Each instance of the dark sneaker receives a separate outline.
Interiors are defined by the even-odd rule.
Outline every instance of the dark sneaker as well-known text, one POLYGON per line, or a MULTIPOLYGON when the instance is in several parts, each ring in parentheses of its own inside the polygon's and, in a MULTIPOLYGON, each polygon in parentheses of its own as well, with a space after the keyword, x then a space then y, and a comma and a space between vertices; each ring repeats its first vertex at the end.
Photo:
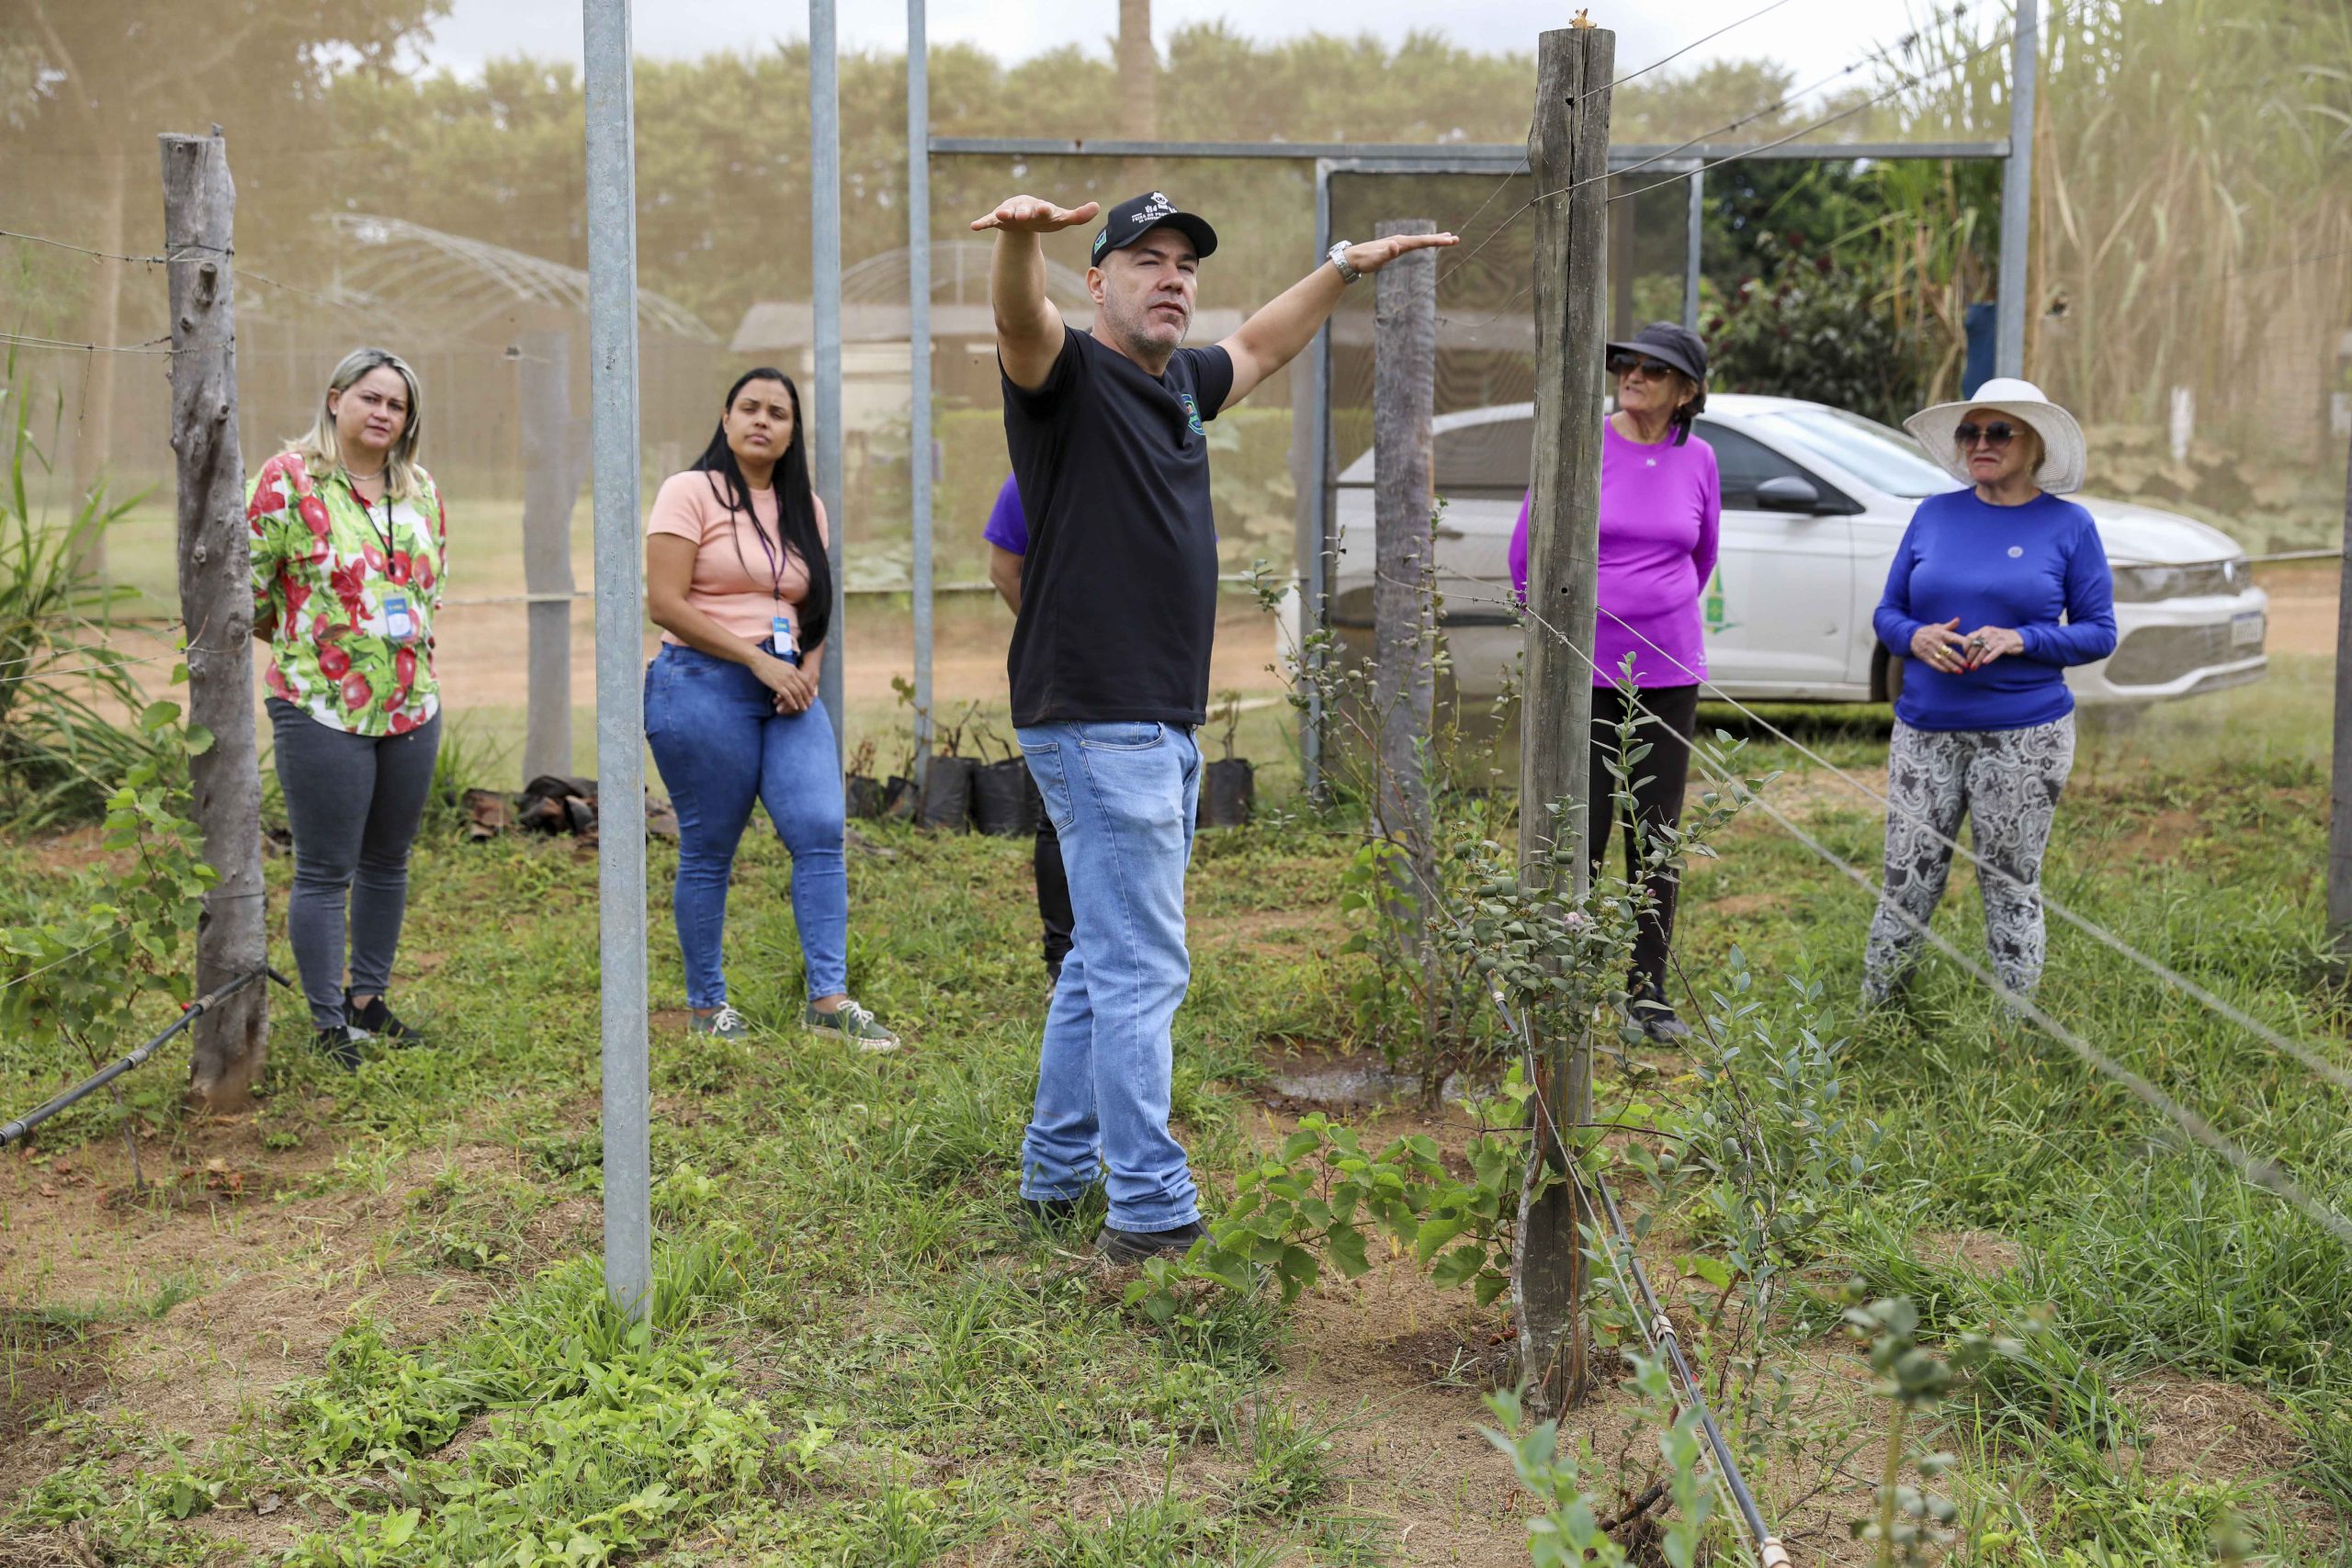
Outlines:
POLYGON ((728 1041, 736 1041, 747 1038, 752 1031, 745 1017, 729 1005, 722 1005, 709 1013, 695 1012, 690 1014, 689 1031, 692 1034, 710 1036, 728 1041))
POLYGON ((1651 1041, 1662 1043, 1673 1043, 1688 1039, 1692 1032, 1679 1017, 1659 988, 1653 985, 1635 992, 1629 1000, 1629 1008, 1634 1021, 1651 1041))
POLYGON ((1106 1224, 1095 1239, 1096 1251, 1115 1263, 1137 1264, 1154 1258, 1174 1258, 1182 1256, 1195 1241, 1207 1235, 1204 1227, 1196 1221, 1166 1230, 1139 1232, 1120 1230, 1106 1224))
POLYGON ((313 1047, 338 1066, 347 1070, 356 1070, 362 1063, 361 1037, 348 1024, 317 1031, 313 1047))
POLYGON ((350 1027, 357 1031, 362 1037, 379 1040, 394 1049, 420 1046, 425 1043, 424 1035, 394 1015, 381 996, 375 997, 364 1006, 355 1004, 346 990, 346 1019, 350 1027))
POLYGON ((854 1000, 845 998, 835 1011, 825 1012, 809 1004, 804 1015, 805 1025, 817 1033, 832 1035, 854 1043, 860 1050, 872 1053, 884 1053, 898 1050, 900 1039, 880 1024, 872 1012, 854 1000))
POLYGON ((1014 1213, 1015 1224, 1023 1234, 1043 1237, 1051 1236, 1066 1231, 1078 1218, 1083 1207, 1081 1199, 1040 1198, 1021 1198, 1014 1213))

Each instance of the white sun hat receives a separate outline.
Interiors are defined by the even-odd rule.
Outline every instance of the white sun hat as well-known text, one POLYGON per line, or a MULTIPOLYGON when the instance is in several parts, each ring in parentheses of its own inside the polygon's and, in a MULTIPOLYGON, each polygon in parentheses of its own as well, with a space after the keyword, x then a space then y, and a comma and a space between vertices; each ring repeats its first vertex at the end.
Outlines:
POLYGON ((1965 486, 1975 482, 1955 444, 1957 427, 1972 410, 1989 410, 2004 413, 2030 427, 2041 439, 2045 452, 2034 479, 2044 492, 2065 495, 2080 489, 2085 478, 2086 442, 2080 427, 2070 412, 2048 400, 2036 385, 2018 378, 1995 378, 1983 383, 1973 399, 1933 405, 1905 419, 1905 427, 1923 446, 1928 456, 1965 486))

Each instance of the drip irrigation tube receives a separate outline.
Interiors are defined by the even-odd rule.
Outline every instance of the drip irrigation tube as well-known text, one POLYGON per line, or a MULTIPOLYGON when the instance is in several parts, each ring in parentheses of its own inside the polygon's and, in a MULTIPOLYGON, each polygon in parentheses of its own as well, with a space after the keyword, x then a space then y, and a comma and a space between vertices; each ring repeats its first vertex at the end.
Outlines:
POLYGON ((156 1050, 191 1024, 205 1012, 264 976, 290 988, 290 983, 272 967, 265 965, 226 983, 185 1006, 181 1016, 155 1036, 76 1086, 20 1118, 0 1126, 0 1148, 22 1139, 40 1124, 145 1062, 156 1050))

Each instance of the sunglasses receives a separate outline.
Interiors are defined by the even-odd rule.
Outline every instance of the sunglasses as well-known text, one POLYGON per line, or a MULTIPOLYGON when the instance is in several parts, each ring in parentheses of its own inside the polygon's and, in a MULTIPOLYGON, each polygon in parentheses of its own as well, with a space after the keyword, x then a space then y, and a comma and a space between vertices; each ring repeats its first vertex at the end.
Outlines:
POLYGON ((1982 440, 1995 449, 2004 448, 2013 442, 2018 428, 2005 421, 1994 421, 1982 425, 1973 422, 1962 422, 1955 430, 1956 445, 1963 451, 1973 448, 1982 440))
POLYGON ((1638 371, 1650 379, 1659 379, 1677 373, 1675 367, 1655 359, 1644 355, 1621 352, 1609 355, 1604 362, 1608 373, 1617 376, 1629 375, 1638 371))

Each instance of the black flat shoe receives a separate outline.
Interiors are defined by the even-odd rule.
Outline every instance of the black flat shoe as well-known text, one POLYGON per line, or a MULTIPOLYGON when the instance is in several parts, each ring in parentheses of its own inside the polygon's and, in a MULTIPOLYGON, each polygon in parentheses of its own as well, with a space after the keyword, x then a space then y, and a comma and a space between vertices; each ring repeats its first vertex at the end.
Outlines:
POLYGON ((1679 1017, 1659 988, 1654 985, 1636 991, 1629 1000, 1629 1009, 1635 1023, 1651 1041, 1662 1043, 1676 1043, 1688 1039, 1692 1032, 1679 1017))
POLYGON ((393 1048, 408 1048, 424 1045, 425 1041, 422 1033, 397 1017, 381 996, 375 997, 364 1007, 354 1004, 346 991, 346 1017, 351 1026, 367 1037, 376 1039, 393 1048))
POLYGON ((356 1070, 362 1063, 362 1055, 359 1040, 347 1025, 330 1029, 322 1029, 316 1032, 313 1043, 317 1051, 345 1070, 356 1070))
POLYGON ((1165 1230, 1144 1232, 1121 1230, 1106 1225, 1095 1238, 1096 1250, 1114 1263, 1138 1264, 1150 1258, 1182 1257, 1194 1242, 1208 1234, 1198 1221, 1165 1230))

